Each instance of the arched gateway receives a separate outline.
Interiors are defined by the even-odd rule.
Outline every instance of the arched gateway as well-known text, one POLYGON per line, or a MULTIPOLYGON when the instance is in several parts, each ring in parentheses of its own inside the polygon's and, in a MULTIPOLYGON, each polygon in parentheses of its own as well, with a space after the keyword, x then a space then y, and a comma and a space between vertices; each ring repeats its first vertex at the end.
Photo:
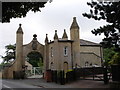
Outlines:
MULTIPOLYGON (((74 68, 85 67, 85 62, 88 61, 92 64, 90 65, 96 65, 101 66, 102 60, 102 49, 100 44, 95 43, 81 39, 80 40, 79 29, 80 29, 76 19, 74 16, 73 21, 70 27, 70 40, 68 40, 68 36, 67 35, 66 30, 64 30, 62 38, 59 38, 57 34, 57 30, 55 30, 55 35, 54 33, 53 41, 49 41, 47 34, 46 35, 45 41, 45 45, 40 44, 37 40, 37 35, 35 34, 33 35, 33 39, 29 44, 23 45, 23 31, 21 25, 21 23, 16 33, 16 59, 9 67, 5 67, 3 71, 3 78, 16 78, 16 73, 17 75, 17 77, 23 78, 25 69, 26 68, 25 63, 26 58, 29 53, 32 52, 36 52, 40 53, 41 57, 43 57, 43 64, 44 74, 47 72, 45 71, 49 69, 53 71, 58 71, 63 70, 66 72, 74 68)), ((48 74, 44 75, 45 76, 48 74)), ((88 66, 90 66, 89 64, 88 66)))
POLYGON ((37 36, 35 33, 33 36, 33 39, 29 44, 23 45, 23 60, 26 61, 29 57, 29 56, 33 54, 33 58, 35 58, 37 56, 41 58, 39 59, 42 59, 43 62, 44 52, 44 45, 40 44, 37 40, 37 36), (40 56, 38 56, 38 55, 39 55, 40 56))
MULTIPOLYGON (((18 76, 17 78, 24 78, 24 74, 23 76, 25 70, 27 66, 25 64, 26 58, 27 60, 27 55, 28 55, 32 52, 36 52, 40 54, 42 59, 44 58, 44 45, 43 45, 37 41, 37 36, 35 33, 33 36, 33 40, 28 44, 23 45, 23 34, 24 34, 20 23, 19 26, 19 27, 16 33, 16 60, 9 66, 4 68, 3 74, 3 78, 8 78, 8 79, 12 78, 16 78, 16 75, 18 76)), ((45 63, 44 60, 43 63, 45 63)))

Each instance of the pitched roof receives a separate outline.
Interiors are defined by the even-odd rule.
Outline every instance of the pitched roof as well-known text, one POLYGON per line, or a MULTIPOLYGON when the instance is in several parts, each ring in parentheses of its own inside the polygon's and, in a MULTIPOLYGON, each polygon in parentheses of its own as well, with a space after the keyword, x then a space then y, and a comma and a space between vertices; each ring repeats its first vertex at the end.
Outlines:
MULTIPOLYGON (((96 43, 89 41, 81 39, 80 40, 80 46, 101 46, 101 44, 96 43)), ((58 42, 75 42, 72 40, 68 40, 58 39, 58 42)), ((53 41, 48 44, 53 43, 54 43, 54 41, 53 41)))
POLYGON ((100 46, 100 44, 89 41, 81 39, 80 40, 80 45, 83 46, 100 46))

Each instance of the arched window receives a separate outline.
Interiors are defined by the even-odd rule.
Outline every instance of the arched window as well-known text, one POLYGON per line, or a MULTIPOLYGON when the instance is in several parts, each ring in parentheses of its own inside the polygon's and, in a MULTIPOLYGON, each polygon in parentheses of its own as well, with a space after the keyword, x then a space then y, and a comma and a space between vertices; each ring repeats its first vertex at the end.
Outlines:
POLYGON ((54 68, 53 63, 54 62, 51 62, 50 69, 53 69, 54 68))
POLYGON ((51 57, 53 57, 53 47, 51 47, 51 57))
POLYGON ((68 47, 66 45, 64 48, 64 56, 67 56, 68 54, 68 47))
POLYGON ((89 66, 89 62, 87 60, 85 63, 85 67, 88 67, 89 66))

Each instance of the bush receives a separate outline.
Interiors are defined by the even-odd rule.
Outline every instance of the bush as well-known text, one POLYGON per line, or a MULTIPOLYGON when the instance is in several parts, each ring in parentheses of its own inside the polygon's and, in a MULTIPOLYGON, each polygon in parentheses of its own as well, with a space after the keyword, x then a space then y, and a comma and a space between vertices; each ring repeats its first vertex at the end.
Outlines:
POLYGON ((113 64, 120 64, 120 53, 116 53, 112 58, 110 62, 108 63, 113 64))

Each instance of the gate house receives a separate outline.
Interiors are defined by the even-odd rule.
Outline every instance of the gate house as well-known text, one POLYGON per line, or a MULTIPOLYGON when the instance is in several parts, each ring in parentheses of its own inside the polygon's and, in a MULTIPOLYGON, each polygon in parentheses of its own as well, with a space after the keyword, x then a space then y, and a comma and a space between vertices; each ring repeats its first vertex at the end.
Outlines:
POLYGON ((68 36, 67 35, 66 30, 64 30, 62 38, 59 38, 57 34, 57 30, 55 30, 55 35, 54 33, 53 41, 49 41, 48 35, 46 33, 45 44, 45 45, 42 44, 38 42, 36 33, 33 35, 33 39, 29 44, 23 45, 23 35, 24 33, 22 29, 21 24, 20 24, 18 29, 16 33, 16 59, 12 65, 8 67, 5 68, 3 72, 3 78, 13 78, 13 71, 16 72, 23 71, 25 68, 25 62, 27 54, 34 51, 40 53, 43 59, 44 67, 44 74, 48 69, 55 70, 63 70, 66 72, 71 69, 75 68, 76 67, 89 67, 94 65, 101 66, 102 64, 102 60, 103 54, 101 45, 93 42, 87 41, 82 39, 81 40, 79 35, 80 33, 79 29, 80 29, 78 24, 76 20, 76 17, 74 17, 72 23, 70 27, 70 40, 68 40, 68 36))

